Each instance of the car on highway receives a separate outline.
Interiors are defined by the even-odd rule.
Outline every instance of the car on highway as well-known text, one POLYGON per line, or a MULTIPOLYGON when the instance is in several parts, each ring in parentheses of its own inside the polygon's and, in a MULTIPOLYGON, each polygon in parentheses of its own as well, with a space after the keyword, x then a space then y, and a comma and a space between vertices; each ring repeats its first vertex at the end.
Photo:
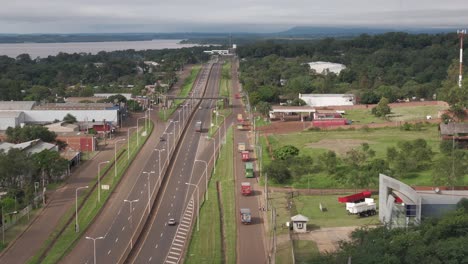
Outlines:
POLYGON ((174 218, 170 218, 168 221, 168 225, 176 225, 176 222, 174 218))

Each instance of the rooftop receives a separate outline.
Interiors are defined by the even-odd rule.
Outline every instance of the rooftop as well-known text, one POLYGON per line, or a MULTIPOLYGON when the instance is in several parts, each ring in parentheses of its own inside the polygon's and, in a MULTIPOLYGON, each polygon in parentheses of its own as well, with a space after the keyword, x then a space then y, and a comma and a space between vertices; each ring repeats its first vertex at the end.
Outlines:
POLYGON ((33 101, 0 101, 0 110, 31 110, 35 104, 35 102, 33 101))
POLYGON ((468 133, 468 123, 454 123, 452 122, 447 124, 443 123, 440 124, 440 131, 441 135, 446 135, 463 134, 468 133))
POLYGON ((47 104, 41 105, 34 107, 34 110, 105 110, 105 109, 114 107, 115 106, 111 103, 51 103, 47 104))

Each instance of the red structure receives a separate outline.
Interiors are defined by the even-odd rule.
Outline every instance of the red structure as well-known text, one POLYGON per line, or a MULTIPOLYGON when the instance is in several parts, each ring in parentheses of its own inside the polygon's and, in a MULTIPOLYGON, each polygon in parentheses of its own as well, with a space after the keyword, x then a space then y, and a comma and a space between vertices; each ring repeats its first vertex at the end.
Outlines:
POLYGON ((369 191, 365 191, 360 193, 359 193, 343 197, 339 197, 338 200, 338 202, 343 203, 353 203, 357 201, 363 200, 366 198, 370 198, 371 196, 371 192, 369 191))

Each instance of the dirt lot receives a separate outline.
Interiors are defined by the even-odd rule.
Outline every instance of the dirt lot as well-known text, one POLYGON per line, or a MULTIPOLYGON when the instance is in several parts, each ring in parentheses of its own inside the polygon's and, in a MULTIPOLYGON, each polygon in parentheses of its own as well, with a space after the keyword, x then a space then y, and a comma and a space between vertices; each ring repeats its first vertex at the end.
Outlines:
POLYGON ((311 240, 316 243, 318 248, 321 253, 327 252, 331 252, 337 250, 338 248, 339 241, 345 240, 349 240, 349 236, 351 232, 358 228, 357 226, 353 226, 349 227, 341 227, 327 228, 323 228, 306 233, 302 234, 298 234, 297 236, 299 240, 311 240))
POLYGON ((328 139, 323 139, 325 140, 320 140, 319 142, 307 144, 307 147, 314 148, 319 148, 331 150, 335 152, 340 155, 344 154, 348 151, 354 148, 358 147, 363 143, 367 143, 371 144, 372 142, 371 141, 354 139, 336 139, 332 140, 328 139))

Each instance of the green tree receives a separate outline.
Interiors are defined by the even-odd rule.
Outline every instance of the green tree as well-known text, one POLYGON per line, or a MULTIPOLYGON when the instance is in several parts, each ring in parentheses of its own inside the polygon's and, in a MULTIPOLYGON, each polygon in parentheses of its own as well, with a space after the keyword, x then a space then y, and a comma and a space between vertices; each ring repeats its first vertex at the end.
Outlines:
POLYGON ((437 159, 433 164, 433 168, 432 179, 434 184, 440 186, 459 186, 463 185, 464 176, 468 174, 468 152, 461 150, 456 150, 450 155, 443 156, 437 159))
POLYGON ((61 176, 65 174, 68 168, 68 161, 60 156, 58 152, 51 150, 44 150, 31 156, 34 163, 35 168, 42 174, 50 181, 58 181, 61 176))
POLYGON ((299 155, 299 149, 294 146, 290 145, 285 145, 273 151, 273 155, 275 159, 286 160, 288 159, 299 155))
POLYGON ((268 165, 265 168, 265 173, 267 173, 269 179, 272 179, 278 183, 281 184, 285 183, 291 179, 291 174, 285 161, 279 160, 272 162, 268 165))
POLYGON ((387 98, 383 97, 382 97, 376 107, 372 108, 372 114, 373 114, 378 117, 385 117, 386 115, 391 113, 391 109, 388 104, 389 104, 389 100, 387 98))
POLYGON ((77 121, 76 117, 69 113, 63 118, 64 123, 69 124, 73 124, 77 122, 77 121))
POLYGON ((7 141, 13 143, 20 143, 37 139, 40 139, 45 142, 54 142, 57 136, 54 132, 49 131, 46 127, 40 126, 31 125, 27 125, 23 127, 17 127, 13 128, 11 127, 7 128, 6 133, 7 137, 7 141))
POLYGON ((319 159, 319 164, 320 162, 322 168, 323 168, 330 174, 334 174, 336 171, 339 160, 335 152, 333 151, 327 151, 327 152, 320 155, 318 159, 319 159))
POLYGON ((260 101, 262 102, 258 102, 256 106, 256 111, 257 111, 264 116, 269 116, 269 112, 270 112, 272 108, 271 109, 271 104, 270 104, 267 102, 260 101))

